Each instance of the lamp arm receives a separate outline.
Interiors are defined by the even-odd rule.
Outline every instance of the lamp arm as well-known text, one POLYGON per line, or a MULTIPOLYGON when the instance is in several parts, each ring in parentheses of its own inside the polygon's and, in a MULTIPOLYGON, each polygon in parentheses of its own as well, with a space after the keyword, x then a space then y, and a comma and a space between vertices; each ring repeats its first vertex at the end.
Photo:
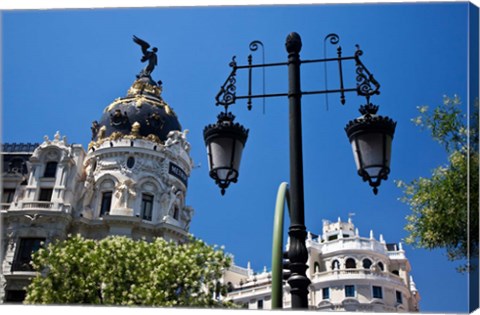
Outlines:
POLYGON ((215 98, 217 106, 220 105, 225 107, 225 111, 227 111, 228 106, 234 104, 236 100, 236 71, 237 69, 236 56, 233 56, 231 61, 229 65, 233 68, 230 74, 227 78, 224 83, 221 87, 215 98))
POLYGON ((356 76, 357 86, 357 95, 365 96, 367 100, 367 105, 369 102, 370 96, 380 94, 379 90, 380 86, 379 82, 373 76, 360 59, 360 56, 363 55, 363 51, 356 44, 357 50, 354 57, 356 64, 356 70, 357 78, 356 76))

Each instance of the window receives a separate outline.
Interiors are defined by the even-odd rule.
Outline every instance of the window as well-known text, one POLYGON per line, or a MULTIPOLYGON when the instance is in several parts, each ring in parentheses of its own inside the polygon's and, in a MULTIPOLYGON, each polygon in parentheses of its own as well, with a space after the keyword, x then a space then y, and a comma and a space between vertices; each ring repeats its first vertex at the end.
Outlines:
POLYGON ((332 270, 336 270, 340 268, 340 265, 338 260, 334 260, 332 263, 332 270))
POLYGON ((392 273, 393 274, 397 276, 399 276, 399 271, 397 270, 393 270, 392 273))
POLYGON ((10 203, 14 200, 13 199, 15 193, 15 189, 5 188, 3 189, 2 202, 3 203, 10 203))
POLYGON ((345 297, 355 297, 355 286, 353 285, 345 285, 345 297))
POLYGON ((402 294, 400 291, 396 291, 396 299, 397 303, 401 304, 403 303, 403 299, 402 294))
POLYGON ((320 270, 320 264, 317 262, 315 262, 314 265, 314 273, 318 273, 320 270))
POLYGON ((12 265, 12 271, 31 271, 33 270, 30 264, 32 258, 32 254, 39 250, 41 246, 41 243, 46 240, 43 238, 22 238, 18 247, 16 253, 15 259, 12 265))
POLYGON ((384 271, 384 266, 382 262, 378 262, 378 264, 377 264, 380 270, 383 271, 384 271))
POLYGON ((6 293, 5 303, 22 303, 25 299, 26 295, 26 291, 22 290, 7 290, 6 293))
POLYGON ((56 162, 48 162, 46 165, 44 175, 44 177, 55 177, 58 163, 56 162))
POLYGON ((13 158, 8 165, 8 172, 11 173, 20 173, 24 174, 27 172, 26 167, 26 165, 22 159, 18 158, 13 158))
POLYGON ((179 210, 178 206, 176 206, 174 207, 174 211, 173 218, 176 220, 178 220, 179 216, 179 210))
POLYGON ((101 207, 100 210, 100 217, 110 212, 112 197, 112 193, 111 191, 107 191, 102 193, 101 207))
POLYGON ((54 189, 48 188, 41 188, 40 191, 38 200, 41 201, 51 201, 53 190, 54 189))
POLYGON ((371 265, 372 265, 372 261, 369 259, 367 258, 363 260, 363 268, 366 269, 370 269, 371 265))
POLYGON ((152 219, 153 199, 154 198, 152 195, 146 194, 142 194, 141 213, 141 215, 142 219, 151 221, 152 219))
POLYGON ((338 235, 333 235, 328 237, 328 241, 336 240, 338 237, 338 235))
POLYGON ((127 164, 126 162, 128 168, 133 168, 133 167, 135 164, 135 158, 131 156, 129 158, 128 156, 127 162, 127 164))
POLYGON ((257 303, 257 309, 263 309, 263 300, 258 300, 257 303))
POLYGON ((349 269, 355 269, 356 267, 356 263, 354 259, 350 258, 349 257, 346 261, 346 268, 349 269))
POLYGON ((383 299, 381 298, 383 298, 382 287, 377 286, 373 286, 372 288, 373 298, 383 299))
POLYGON ((322 299, 324 299, 325 300, 330 298, 329 292, 329 288, 327 287, 328 288, 323 288, 322 291, 322 299))

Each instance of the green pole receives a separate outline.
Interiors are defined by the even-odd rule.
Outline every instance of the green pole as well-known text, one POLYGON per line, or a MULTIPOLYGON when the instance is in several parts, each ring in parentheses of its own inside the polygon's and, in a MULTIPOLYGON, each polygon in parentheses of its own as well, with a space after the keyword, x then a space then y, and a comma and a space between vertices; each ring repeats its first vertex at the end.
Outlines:
POLYGON ((282 264, 283 242, 284 211, 285 206, 285 202, 289 203, 289 194, 288 185, 286 182, 282 182, 279 187, 277 194, 274 219, 273 232, 272 257, 272 309, 282 309, 283 305, 283 284, 282 278, 283 268, 282 264))

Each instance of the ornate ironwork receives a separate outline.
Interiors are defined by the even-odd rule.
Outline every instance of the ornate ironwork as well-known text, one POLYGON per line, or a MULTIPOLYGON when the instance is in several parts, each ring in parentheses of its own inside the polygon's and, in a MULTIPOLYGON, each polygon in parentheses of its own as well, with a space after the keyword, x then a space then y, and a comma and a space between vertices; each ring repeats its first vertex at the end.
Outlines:
POLYGON ((262 42, 258 40, 255 40, 250 43, 249 47, 251 51, 255 51, 258 50, 259 45, 263 48, 264 46, 262 42))
MULTIPOLYGON (((337 57, 339 70, 340 86, 340 101, 343 106, 346 101, 345 96, 345 92, 343 79, 342 58, 342 47, 338 44, 337 51, 337 57)), ((333 46, 339 43, 340 39, 338 35, 334 33, 329 33, 324 39, 325 44, 328 40, 333 46)), ((329 91, 328 90, 328 85, 327 66, 327 62, 324 62, 325 90, 329 91)), ((328 111, 329 106, 328 99, 328 93, 325 93, 326 107, 328 111)), ((324 57, 326 61, 326 49, 327 45, 324 45, 324 57)))
POLYGON ((363 54, 363 52, 357 44, 356 46, 357 49, 354 56, 356 63, 356 70, 357 78, 356 76, 357 86, 357 94, 361 96, 365 96, 368 104, 370 101, 370 96, 380 94, 379 90, 380 86, 378 82, 374 77, 363 64, 360 59, 363 54))
MULTIPOLYGON (((248 80, 249 80, 248 88, 247 109, 250 110, 252 109, 252 57, 251 53, 248 57, 249 76, 248 80)), ((249 49, 253 52, 257 51, 260 46, 262 49, 262 64, 265 64, 265 53, 264 46, 262 42, 258 40, 253 40, 249 45, 249 49)), ((262 67, 263 82, 263 95, 265 95, 265 67, 262 67)), ((265 98, 261 98, 263 99, 263 110, 265 113, 265 98)))
POLYGON ((232 67, 232 71, 225 81, 216 97, 216 105, 224 106, 226 111, 230 105, 234 104, 236 100, 236 71, 237 69, 236 56, 233 56, 229 66, 232 67))
POLYGON ((328 34, 325 38, 324 41, 325 43, 328 39, 332 45, 335 45, 339 43, 339 39, 340 40, 338 35, 334 33, 332 33, 328 34))

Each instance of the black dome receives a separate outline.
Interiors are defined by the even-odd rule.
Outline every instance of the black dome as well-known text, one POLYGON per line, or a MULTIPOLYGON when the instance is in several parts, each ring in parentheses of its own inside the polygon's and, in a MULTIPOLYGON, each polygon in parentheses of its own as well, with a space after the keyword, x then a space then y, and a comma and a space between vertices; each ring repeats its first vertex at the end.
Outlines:
POLYGON ((116 100, 106 107, 101 118, 98 122, 94 121, 92 125, 92 141, 97 143, 107 139, 118 139, 127 136, 127 138, 146 138, 150 140, 163 143, 167 138, 169 132, 175 130, 181 131, 181 126, 175 113, 161 97, 161 86, 154 82, 150 77, 145 76, 137 79, 129 90, 127 96, 116 100))

